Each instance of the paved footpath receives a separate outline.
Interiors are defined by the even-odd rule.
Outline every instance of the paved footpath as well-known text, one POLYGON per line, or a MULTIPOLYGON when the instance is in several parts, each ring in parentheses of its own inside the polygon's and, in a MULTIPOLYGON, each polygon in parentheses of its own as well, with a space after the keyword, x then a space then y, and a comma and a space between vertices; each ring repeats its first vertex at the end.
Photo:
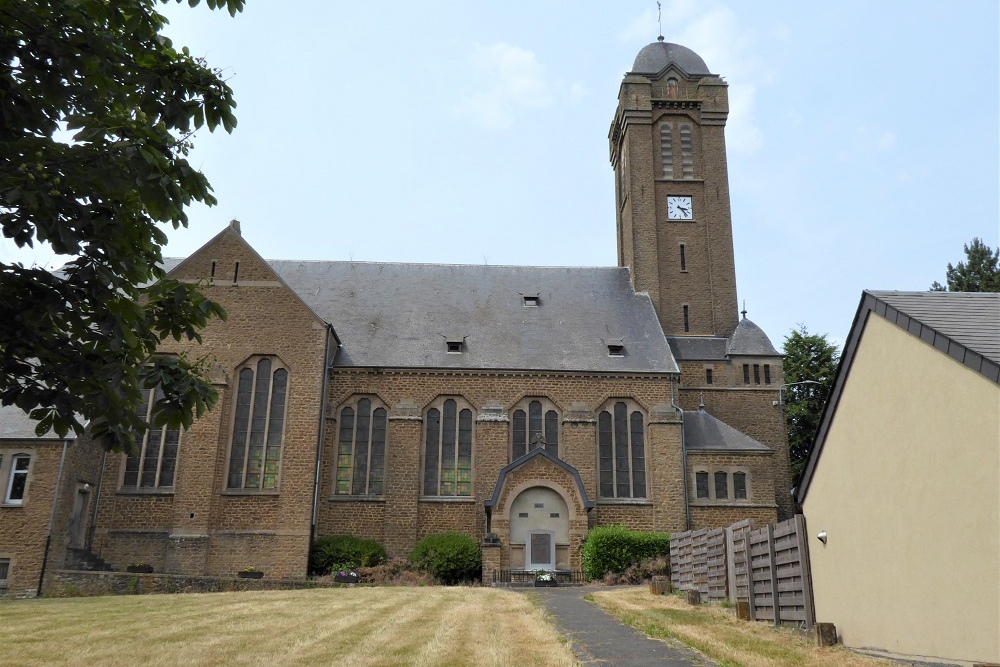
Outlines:
POLYGON ((622 623, 602 610, 599 606, 583 599, 584 594, 600 590, 607 590, 607 587, 559 587, 524 589, 538 595, 539 600, 553 618, 558 629, 569 638, 580 662, 586 667, 718 667, 715 663, 701 654, 678 643, 651 639, 644 634, 622 623))

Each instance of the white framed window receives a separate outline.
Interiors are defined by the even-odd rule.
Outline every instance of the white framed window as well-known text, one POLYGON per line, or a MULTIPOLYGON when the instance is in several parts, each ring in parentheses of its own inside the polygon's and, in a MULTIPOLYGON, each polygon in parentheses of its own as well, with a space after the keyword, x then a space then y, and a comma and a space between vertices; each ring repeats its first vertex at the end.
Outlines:
POLYGON ((228 490, 276 490, 278 486, 283 438, 283 431, 289 373, 275 357, 263 357, 252 360, 238 372, 235 413, 232 434, 227 484, 228 490))
POLYGON ((473 450, 473 411, 455 398, 443 398, 436 401, 427 409, 425 420, 423 475, 423 496, 466 497, 472 495, 473 450))
POLYGON ((10 558, 0 558, 0 589, 4 589, 8 588, 8 581, 10 566, 10 558))
POLYGON ((558 456, 559 446, 559 428, 560 418, 555 406, 545 399, 539 398, 529 398, 520 402, 511 413, 511 460, 516 459, 540 446, 553 455, 558 456))
MULTIPOLYGON (((179 446, 180 430, 163 427, 152 427, 142 435, 136 437, 137 455, 127 457, 121 487, 123 489, 150 489, 173 488, 179 446)), ((142 389, 143 401, 139 407, 139 416, 150 424, 154 404, 163 398, 162 389, 158 388, 154 391, 142 389)))
POLYGON ((598 414, 598 439, 599 489, 601 498, 646 498, 645 441, 645 422, 643 413, 632 404, 620 400, 612 403, 598 414))
POLYGON ((383 492, 384 470, 387 424, 387 410, 379 401, 366 397, 360 397, 343 406, 339 415, 337 464, 334 495, 381 496, 383 492))
MULTIPOLYGON (((17 453, 12 456, 10 461, 3 499, 3 503, 7 505, 20 505, 24 503, 31 461, 31 455, 26 453, 17 453)), ((0 470, 4 469, 0 464, 0 470)))

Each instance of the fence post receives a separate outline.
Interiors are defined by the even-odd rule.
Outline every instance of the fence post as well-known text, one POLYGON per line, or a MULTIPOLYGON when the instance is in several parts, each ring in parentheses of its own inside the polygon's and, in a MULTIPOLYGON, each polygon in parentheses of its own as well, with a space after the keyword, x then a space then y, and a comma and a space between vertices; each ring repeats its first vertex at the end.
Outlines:
POLYGON ((800 563, 799 564, 802 578, 803 598, 803 605, 806 629, 811 629, 815 622, 815 612, 813 604, 812 593, 811 563, 809 554, 808 539, 804 515, 796 513, 795 520, 796 536, 800 563))
POLYGON ((773 619, 775 627, 780 625, 780 607, 778 582, 774 538, 774 525, 769 523, 766 527, 766 534, 769 559, 773 612, 773 619))

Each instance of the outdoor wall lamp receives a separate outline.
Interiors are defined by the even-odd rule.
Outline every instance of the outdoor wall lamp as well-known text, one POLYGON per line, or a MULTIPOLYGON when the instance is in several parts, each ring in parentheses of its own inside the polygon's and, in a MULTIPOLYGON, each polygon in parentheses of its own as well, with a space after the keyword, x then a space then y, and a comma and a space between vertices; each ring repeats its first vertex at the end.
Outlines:
POLYGON ((818 533, 817 537, 824 545, 828 542, 827 541, 828 536, 826 531, 822 531, 818 533))

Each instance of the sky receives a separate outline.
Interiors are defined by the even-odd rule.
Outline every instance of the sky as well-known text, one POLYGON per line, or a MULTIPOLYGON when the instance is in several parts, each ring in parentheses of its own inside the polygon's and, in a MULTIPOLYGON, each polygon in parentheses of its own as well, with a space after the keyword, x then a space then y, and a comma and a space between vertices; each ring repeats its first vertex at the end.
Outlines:
MULTIPOLYGON (((190 160, 213 184, 218 207, 192 206, 188 229, 170 230, 165 256, 187 256, 236 218, 246 239, 266 258, 510 265, 605 266, 617 263, 613 177, 606 140, 621 80, 641 48, 657 38, 656 1, 637 1, 359 2, 250 0, 241 15, 172 3, 161 9, 172 21, 165 34, 221 70, 236 94, 239 125, 233 133, 199 131, 190 160)), ((695 50, 729 85, 730 113, 726 132, 739 300, 780 350, 784 337, 800 324, 842 346, 864 289, 926 290, 935 279, 944 283, 946 265, 964 259, 963 245, 977 235, 992 247, 1000 246, 1000 193, 998 4, 995 0, 842 2, 667 0, 662 5, 664 38, 695 50)), ((11 256, 11 244, 4 239, 0 259, 11 256)), ((50 261, 41 250, 26 261, 50 261)))

